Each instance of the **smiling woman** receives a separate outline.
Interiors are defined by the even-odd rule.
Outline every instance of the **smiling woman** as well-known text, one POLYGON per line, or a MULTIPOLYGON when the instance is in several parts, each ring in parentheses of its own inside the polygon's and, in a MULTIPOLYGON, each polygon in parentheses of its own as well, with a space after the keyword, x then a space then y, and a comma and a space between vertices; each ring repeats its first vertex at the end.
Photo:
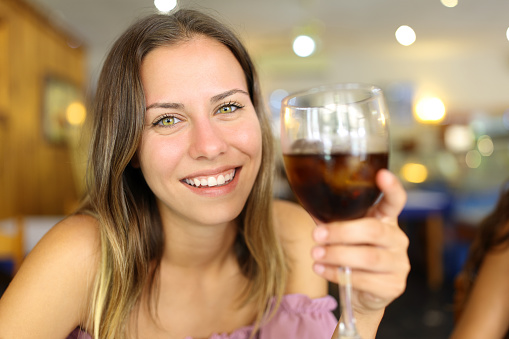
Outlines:
POLYGON ((274 147, 270 121, 263 107, 256 72, 244 47, 228 28, 209 16, 192 10, 180 10, 170 15, 151 15, 135 23, 117 40, 105 61, 98 85, 93 114, 94 120, 89 166, 88 194, 78 211, 54 227, 33 250, 0 301, 0 338, 89 338, 102 339, 137 338, 170 339, 195 338, 228 339, 331 338, 338 322, 331 313, 337 302, 327 294, 327 279, 337 283, 335 272, 338 266, 352 266, 354 285, 354 307, 359 329, 365 339, 374 337, 385 307, 404 290, 409 267, 406 252, 408 241, 397 225, 397 217, 404 205, 405 194, 399 182, 388 172, 380 172, 376 181, 385 196, 366 218, 350 222, 324 224, 317 228, 311 217, 298 205, 273 200, 274 147))
POLYGON ((141 76, 147 107, 143 135, 136 157, 146 182, 156 197, 163 222, 177 219, 194 226, 202 224, 223 224, 235 219, 243 209, 260 167, 262 151, 260 123, 248 92, 246 78, 240 65, 227 47, 215 40, 207 37, 197 36, 186 43, 156 48, 144 58, 141 68, 141 76), (227 185, 217 186, 218 175, 228 175, 232 177, 227 185), (185 180, 200 181, 200 186, 181 185, 185 180), (199 197, 208 197, 204 201, 199 197), (197 209, 203 213, 196 214, 197 209), (217 199, 211 200, 212 195, 217 199))

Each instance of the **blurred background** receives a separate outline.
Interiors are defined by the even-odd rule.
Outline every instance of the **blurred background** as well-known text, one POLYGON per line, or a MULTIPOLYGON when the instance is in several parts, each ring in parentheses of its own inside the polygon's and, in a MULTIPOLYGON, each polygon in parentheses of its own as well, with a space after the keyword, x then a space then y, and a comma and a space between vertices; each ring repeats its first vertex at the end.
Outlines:
MULTIPOLYGON (((377 338, 447 338, 453 326, 452 313, 453 281, 464 261, 478 223, 493 207, 501 186, 509 176, 509 2, 502 0, 357 0, 353 1, 339 0, 182 0, 178 2, 145 0, 0 0, 0 294, 25 256, 48 229, 76 207, 84 190, 85 161, 87 149, 87 105, 93 97, 102 62, 114 39, 136 19, 150 13, 178 8, 194 8, 210 13, 233 28, 243 40, 257 65, 267 105, 274 118, 274 129, 277 134, 281 99, 289 93, 316 85, 348 81, 375 83, 384 89, 390 110, 392 147, 390 169, 402 179, 410 197, 399 221, 410 239, 409 255, 412 265, 407 291, 388 308, 377 338)), ((292 199, 283 176, 277 183, 277 196, 292 199)))

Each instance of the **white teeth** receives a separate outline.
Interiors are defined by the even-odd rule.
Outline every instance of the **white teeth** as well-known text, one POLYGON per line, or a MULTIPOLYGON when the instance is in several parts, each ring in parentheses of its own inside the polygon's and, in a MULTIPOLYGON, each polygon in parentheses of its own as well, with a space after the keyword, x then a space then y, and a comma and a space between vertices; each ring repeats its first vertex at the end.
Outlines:
POLYGON ((217 184, 220 185, 224 184, 225 182, 225 177, 223 175, 219 175, 217 180, 217 184))
POLYGON ((208 180, 208 185, 209 187, 216 186, 217 186, 217 180, 213 177, 209 177, 208 180))
POLYGON ((203 186, 206 187, 211 187, 223 185, 229 182, 234 178, 235 174, 235 170, 233 170, 233 172, 223 175, 221 174, 217 176, 217 178, 212 176, 205 178, 198 179, 198 178, 191 179, 189 178, 185 179, 186 183, 192 186, 199 187, 203 186))

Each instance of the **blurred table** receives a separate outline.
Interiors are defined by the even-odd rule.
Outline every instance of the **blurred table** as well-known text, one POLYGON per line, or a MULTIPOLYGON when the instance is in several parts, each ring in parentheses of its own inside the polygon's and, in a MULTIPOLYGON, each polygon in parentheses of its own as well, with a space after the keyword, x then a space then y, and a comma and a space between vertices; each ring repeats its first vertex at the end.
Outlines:
POLYGON ((444 266, 443 262, 444 242, 444 230, 447 217, 450 213, 452 198, 447 192, 438 191, 416 190, 407 190, 408 200, 399 218, 410 223, 417 221, 424 224, 426 272, 428 287, 433 290, 437 290, 442 286, 444 279, 444 266))

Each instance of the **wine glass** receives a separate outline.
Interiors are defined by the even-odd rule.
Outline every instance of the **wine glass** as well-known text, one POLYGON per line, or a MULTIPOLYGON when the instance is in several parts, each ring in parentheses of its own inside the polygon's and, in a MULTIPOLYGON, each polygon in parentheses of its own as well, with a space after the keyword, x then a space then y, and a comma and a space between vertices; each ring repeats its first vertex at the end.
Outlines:
MULTIPOLYGON (((290 95, 283 99, 281 109, 281 143, 285 169, 290 186, 301 204, 316 221, 326 223, 334 221, 350 220, 363 217, 371 206, 377 201, 381 194, 375 182, 375 178, 377 171, 388 166, 389 145, 388 116, 382 90, 374 85, 354 83, 346 83, 319 87, 290 95)), ((343 267, 338 270, 341 313, 341 318, 339 326, 339 338, 351 338, 360 339, 356 329, 351 303, 351 268, 343 267)))

